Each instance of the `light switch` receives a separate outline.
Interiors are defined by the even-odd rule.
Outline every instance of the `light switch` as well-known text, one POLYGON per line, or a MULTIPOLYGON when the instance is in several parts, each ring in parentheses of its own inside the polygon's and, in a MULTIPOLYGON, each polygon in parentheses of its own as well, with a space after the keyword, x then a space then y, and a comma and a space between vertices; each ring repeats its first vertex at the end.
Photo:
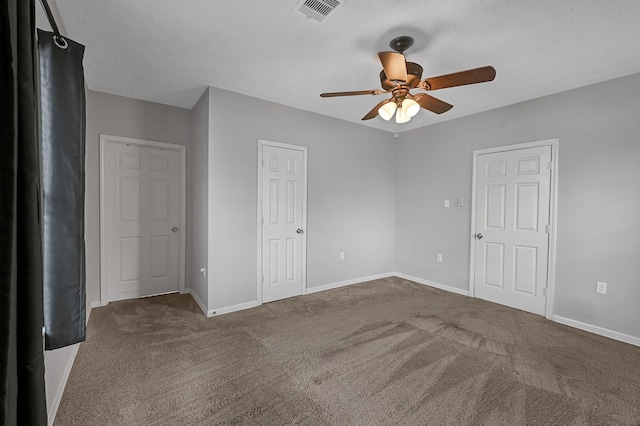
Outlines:
POLYGON ((446 200, 444 200, 444 208, 449 208, 450 204, 448 199, 446 200))

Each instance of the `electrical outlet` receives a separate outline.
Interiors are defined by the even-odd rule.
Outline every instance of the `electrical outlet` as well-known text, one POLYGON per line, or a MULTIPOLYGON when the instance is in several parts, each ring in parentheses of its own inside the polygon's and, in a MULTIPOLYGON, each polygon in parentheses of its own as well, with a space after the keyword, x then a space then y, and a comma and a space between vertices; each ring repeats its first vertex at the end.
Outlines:
POLYGON ((345 254, 344 252, 340 252, 340 259, 341 261, 345 260, 345 254))
POLYGON ((458 197, 457 203, 459 207, 463 207, 464 205, 464 198, 461 196, 462 197, 458 197))
POLYGON ((596 287, 596 292, 602 294, 606 294, 607 292, 607 283, 598 281, 596 287))
POLYGON ((440 254, 437 254, 437 262, 441 262, 443 261, 443 257, 442 254, 438 253, 440 254))
POLYGON ((200 271, 205 279, 206 277, 206 267, 204 267, 200 269, 200 271))

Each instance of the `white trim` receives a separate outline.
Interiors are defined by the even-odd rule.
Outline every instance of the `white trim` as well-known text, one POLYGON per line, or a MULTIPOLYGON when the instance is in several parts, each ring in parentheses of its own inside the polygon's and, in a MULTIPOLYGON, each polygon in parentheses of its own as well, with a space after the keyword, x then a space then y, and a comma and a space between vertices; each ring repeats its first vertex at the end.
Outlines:
POLYGON ((106 222, 104 213, 105 209, 105 195, 106 191, 105 182, 105 174, 104 153, 108 143, 132 144, 178 151, 180 159, 181 198, 180 215, 181 213, 180 226, 180 248, 178 277, 179 281, 178 286, 178 291, 182 293, 185 291, 186 247, 186 193, 187 189, 186 184, 186 146, 178 144, 161 142, 139 139, 100 134, 100 239, 100 287, 101 305, 105 306, 109 301, 106 283, 107 282, 106 269, 106 243, 104 238, 106 222))
POLYGON ((475 239, 474 237, 476 233, 476 214, 477 202, 476 198, 477 186, 477 164, 478 156, 474 150, 473 154, 472 169, 472 182, 471 205, 471 228, 469 236, 470 240, 470 252, 469 275, 469 294, 471 297, 475 297, 475 259, 476 255, 475 251, 475 239))
POLYGON ((471 218, 470 247, 469 288, 468 295, 475 298, 475 238, 476 210, 477 206, 476 193, 477 162, 479 155, 493 153, 545 146, 551 146, 551 155, 552 163, 551 172, 550 203, 550 223, 551 231, 549 235, 548 263, 547 274, 547 292, 545 312, 545 317, 550 320, 553 316, 553 302, 555 290, 556 243, 557 229, 557 205, 558 183, 558 166, 559 138, 524 143, 501 146, 477 150, 473 150, 472 187, 471 218))
POLYGON ((640 338, 600 327, 560 316, 553 315, 551 320, 571 327, 579 329, 596 334, 640 347, 640 338))
POLYGON ((415 282, 424 285, 432 287, 450 292, 461 295, 466 296, 470 296, 470 291, 451 286, 434 282, 432 281, 420 278, 397 272, 395 272, 394 275, 400 278, 415 282))
POLYGON ((73 345, 72 352, 66 364, 62 375, 62 379, 59 386, 55 397, 53 402, 49 408, 48 413, 48 425, 50 426, 54 425, 56 415, 69 377, 77 354, 79 349, 80 343, 78 343, 73 345))
MULTIPOLYGON (((76 343, 73 347, 71 354, 62 374, 62 378, 55 396, 54 400, 48 410, 47 416, 48 418, 48 425, 53 426, 58 409, 69 377, 79 349, 80 343, 76 343)), ((100 301, 92 301, 88 307, 86 317, 86 323, 88 323, 92 309, 101 306, 100 301)))
POLYGON ((342 287, 366 282, 390 277, 392 277, 396 274, 394 272, 387 273, 370 276, 330 283, 318 286, 308 287, 307 286, 305 294, 311 294, 324 291, 342 287))
POLYGON ((205 316, 210 316, 206 307, 206 306, 197 293, 191 288, 186 288, 184 292, 184 293, 189 294, 190 294, 193 299, 196 303, 202 312, 205 316))
POLYGON ((257 301, 248 302, 239 304, 210 310, 206 313, 208 317, 217 316, 234 312, 248 309, 260 306, 262 304, 257 301))
POLYGON ((102 306, 100 302, 101 301, 92 301, 94 302, 90 302, 87 312, 86 319, 86 324, 88 324, 90 316, 91 313, 94 308, 100 307, 102 306))
POLYGON ((262 191, 263 177, 263 146, 268 146, 301 151, 303 156, 303 162, 304 172, 303 176, 302 217, 302 229, 306 231, 302 235, 302 274, 300 294, 302 295, 306 294, 307 264, 307 210, 308 176, 308 151, 307 147, 258 139, 257 180, 257 275, 256 279, 257 283, 257 302, 259 306, 263 303, 262 264, 262 209, 263 195, 262 191))
POLYGON ((126 300, 141 299, 149 298, 153 297, 166 295, 180 293, 181 295, 185 291, 177 292, 175 290, 171 290, 166 292, 156 293, 149 295, 138 295, 130 293, 126 294, 122 297, 120 298, 111 299, 110 302, 114 302, 126 300))
POLYGON ((225 314, 247 309, 253 308, 262 305, 256 301, 253 301, 216 309, 207 310, 204 304, 196 292, 195 292, 190 288, 186 288, 184 293, 190 294, 204 315, 208 317, 219 316, 225 314))
POLYGON ((559 143, 559 139, 553 139, 548 141, 551 146, 551 162, 552 160, 551 175, 550 214, 550 225, 551 229, 549 235, 548 260, 549 258, 547 277, 547 294, 546 313, 545 317, 550 320, 553 316, 553 305, 555 293, 556 259, 557 223, 558 187, 559 143))

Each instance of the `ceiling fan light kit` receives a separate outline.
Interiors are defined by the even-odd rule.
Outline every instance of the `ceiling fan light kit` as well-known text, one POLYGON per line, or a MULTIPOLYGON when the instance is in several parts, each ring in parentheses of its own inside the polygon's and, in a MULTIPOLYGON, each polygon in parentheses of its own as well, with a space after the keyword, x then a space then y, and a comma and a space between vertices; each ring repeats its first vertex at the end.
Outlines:
POLYGON ((396 123, 403 123, 407 122, 418 113, 420 109, 420 105, 415 101, 413 99, 405 98, 399 106, 394 101, 390 101, 381 106, 378 110, 378 115, 385 120, 388 121, 396 114, 396 123))
POLYGON ((420 109, 420 105, 415 101, 414 100, 409 98, 405 98, 402 102, 402 109, 406 114, 409 118, 413 117, 418 113, 420 109))
POLYGON ((421 107, 437 114, 441 114, 451 109, 454 106, 425 93, 411 94, 410 89, 429 91, 491 81, 495 78, 496 72, 492 65, 421 80, 423 69, 419 64, 406 61, 403 52, 413 45, 414 39, 408 36, 400 36, 390 41, 390 46, 395 52, 379 52, 378 56, 384 69, 380 72, 380 81, 383 90, 375 90, 321 93, 320 97, 332 97, 362 95, 366 94, 375 95, 391 92, 392 98, 381 102, 361 119, 368 120, 380 115, 384 120, 389 120, 396 114, 396 123, 406 123, 419 112, 421 107))
POLYGON ((396 123, 400 124, 405 123, 410 121, 411 119, 406 113, 403 108, 398 108, 396 115, 396 123))
POLYGON ((391 101, 386 103, 381 107, 378 109, 378 113, 383 119, 387 121, 391 119, 395 113, 397 109, 397 104, 396 106, 395 102, 391 101))

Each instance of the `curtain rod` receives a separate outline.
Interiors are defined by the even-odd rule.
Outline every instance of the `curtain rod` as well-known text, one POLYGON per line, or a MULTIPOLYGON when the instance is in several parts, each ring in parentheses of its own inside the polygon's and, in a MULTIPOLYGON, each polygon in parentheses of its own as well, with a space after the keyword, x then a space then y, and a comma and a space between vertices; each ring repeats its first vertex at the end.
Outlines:
POLYGON ((42 5, 50 25, 52 28, 56 36, 62 38, 58 27, 54 17, 52 13, 48 3, 47 0, 39 0, 42 5))

